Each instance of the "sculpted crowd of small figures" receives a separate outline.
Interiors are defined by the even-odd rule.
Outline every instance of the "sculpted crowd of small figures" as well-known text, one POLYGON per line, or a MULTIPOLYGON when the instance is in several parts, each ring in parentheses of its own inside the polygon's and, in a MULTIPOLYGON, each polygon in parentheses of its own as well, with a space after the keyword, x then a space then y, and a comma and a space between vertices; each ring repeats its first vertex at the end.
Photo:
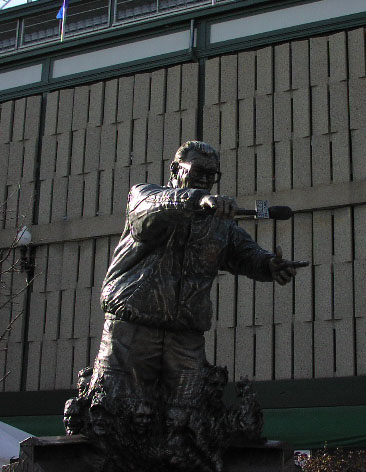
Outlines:
POLYGON ((169 398, 157 383, 151 391, 146 392, 138 385, 126 385, 117 400, 111 401, 103 388, 103 379, 99 379, 99 387, 89 390, 93 369, 88 367, 79 371, 78 396, 66 401, 64 413, 64 425, 68 435, 82 434, 90 440, 99 459, 99 466, 98 470, 105 472, 119 471, 158 472, 219 472, 223 471, 223 455, 228 446, 239 438, 244 442, 259 441, 263 423, 262 413, 247 377, 236 383, 237 395, 237 405, 225 408, 222 398, 228 379, 228 373, 226 368, 207 365, 201 377, 197 377, 195 383, 185 386, 189 391, 188 397, 195 400, 187 402, 182 398, 169 398))

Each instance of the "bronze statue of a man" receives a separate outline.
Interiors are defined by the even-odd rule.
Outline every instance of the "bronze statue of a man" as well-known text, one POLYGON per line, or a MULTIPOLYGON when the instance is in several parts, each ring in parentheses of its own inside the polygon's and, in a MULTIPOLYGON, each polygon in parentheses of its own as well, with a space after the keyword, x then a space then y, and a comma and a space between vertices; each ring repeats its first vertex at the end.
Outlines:
POLYGON ((171 165, 171 177, 166 187, 153 184, 139 184, 132 187, 128 199, 125 228, 115 252, 102 287, 101 303, 106 316, 100 348, 95 364, 90 391, 101 386, 112 400, 133 394, 134 388, 137 392, 154 390, 157 383, 167 398, 179 398, 182 403, 188 404, 197 392, 192 386, 197 384, 206 364, 204 332, 210 329, 212 313, 210 290, 218 270, 226 270, 233 274, 243 275, 262 282, 276 281, 284 286, 296 275, 296 268, 307 264, 284 260, 280 251, 274 254, 259 247, 245 230, 238 226, 233 219, 237 206, 233 198, 210 194, 213 185, 220 180, 218 152, 205 142, 188 141, 179 148, 171 165))

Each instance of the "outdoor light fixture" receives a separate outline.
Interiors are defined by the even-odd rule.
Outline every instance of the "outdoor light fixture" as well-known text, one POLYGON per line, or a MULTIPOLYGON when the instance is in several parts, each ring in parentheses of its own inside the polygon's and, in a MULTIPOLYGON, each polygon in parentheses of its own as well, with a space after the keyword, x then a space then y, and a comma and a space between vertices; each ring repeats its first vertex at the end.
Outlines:
POLYGON ((28 272, 33 269, 33 264, 30 262, 28 254, 28 247, 32 239, 31 234, 25 225, 18 233, 16 240, 16 246, 20 248, 20 260, 21 272, 28 272))

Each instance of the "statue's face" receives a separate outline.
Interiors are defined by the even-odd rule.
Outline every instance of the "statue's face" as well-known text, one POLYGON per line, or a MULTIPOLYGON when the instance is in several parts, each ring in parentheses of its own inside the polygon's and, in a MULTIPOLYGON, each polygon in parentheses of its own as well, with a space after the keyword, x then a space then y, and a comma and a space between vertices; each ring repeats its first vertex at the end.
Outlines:
POLYGON ((218 163, 215 158, 207 156, 195 151, 189 151, 186 156, 185 160, 179 163, 179 166, 177 176, 177 187, 182 188, 187 188, 202 189, 210 191, 218 176, 218 163))
POLYGON ((139 434, 144 434, 148 432, 151 428, 153 423, 153 413, 151 407, 146 402, 142 402, 138 407, 135 412, 132 418, 132 427, 135 432, 139 434))
POLYGON ((101 436, 106 435, 108 431, 110 426, 110 419, 108 414, 104 408, 98 406, 94 407, 90 410, 90 418, 92 427, 94 432, 97 436, 101 436))
POLYGON ((69 414, 67 413, 64 417, 64 424, 66 432, 67 435, 78 434, 79 434, 82 428, 83 424, 81 416, 76 414, 69 414))

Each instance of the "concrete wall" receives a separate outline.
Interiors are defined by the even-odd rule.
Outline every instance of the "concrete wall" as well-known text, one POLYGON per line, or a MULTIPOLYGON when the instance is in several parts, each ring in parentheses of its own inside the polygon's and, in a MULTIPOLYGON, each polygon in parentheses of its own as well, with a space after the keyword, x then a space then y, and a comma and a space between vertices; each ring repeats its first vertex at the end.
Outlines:
MULTIPOLYGON (((101 282, 122 229, 127 193, 130 186, 139 182, 165 183, 169 174, 169 162, 182 141, 195 138, 202 122, 203 139, 220 149, 223 178, 219 192, 236 196, 241 205, 253 208, 255 198, 268 198, 271 204, 291 205, 297 211, 292 221, 240 222, 264 248, 271 249, 280 244, 286 257, 311 260, 312 267, 301 270, 293 285, 282 287, 220 273, 212 291, 215 313, 214 327, 207 335, 207 354, 210 361, 228 365, 231 378, 244 374, 259 380, 366 375, 365 344, 365 318, 363 282, 366 274, 365 223, 366 208, 364 151, 366 119, 365 31, 360 29, 205 60, 205 76, 199 77, 199 64, 191 63, 58 91, 1 104, 0 121, 1 196, 8 201, 0 242, 9 241, 19 218, 24 213, 34 236, 37 277, 32 288, 28 323, 20 322, 10 335, 8 351, 0 352, 0 373, 13 370, 0 389, 15 391, 21 389, 21 369, 26 390, 68 389, 74 386, 78 369, 94 361, 104 319, 98 303, 101 282), (23 339, 27 339, 23 366, 23 339)), ((13 315, 8 308, 2 324, 13 315)), ((22 284, 18 273, 13 282, 22 284)))

